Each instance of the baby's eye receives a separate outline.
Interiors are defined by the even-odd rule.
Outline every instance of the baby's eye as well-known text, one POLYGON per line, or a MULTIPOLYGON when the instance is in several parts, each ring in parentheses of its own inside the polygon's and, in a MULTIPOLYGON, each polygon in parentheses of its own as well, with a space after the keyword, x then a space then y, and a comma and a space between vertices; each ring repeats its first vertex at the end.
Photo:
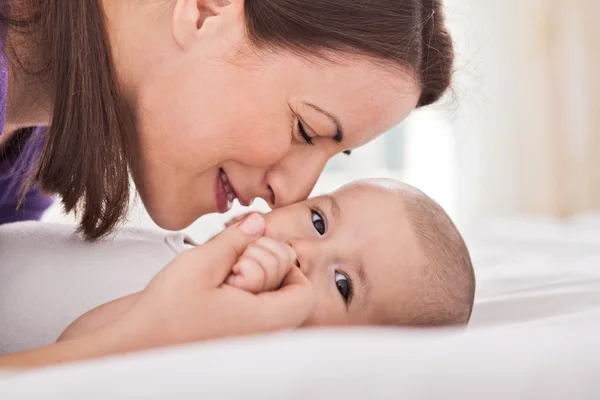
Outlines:
POLYGON ((336 285, 338 290, 344 299, 346 303, 349 303, 352 297, 352 283, 348 277, 344 274, 336 271, 335 276, 336 285))
POLYGON ((315 228, 320 235, 324 235, 326 231, 325 221, 324 220, 320 213, 314 210, 311 210, 312 223, 315 228))

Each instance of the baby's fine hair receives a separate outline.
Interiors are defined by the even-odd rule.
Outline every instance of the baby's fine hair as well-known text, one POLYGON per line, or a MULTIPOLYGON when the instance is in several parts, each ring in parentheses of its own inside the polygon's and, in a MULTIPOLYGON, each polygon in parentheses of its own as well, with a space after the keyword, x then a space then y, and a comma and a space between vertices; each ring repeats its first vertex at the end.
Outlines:
POLYGON ((422 282, 414 287, 414 292, 411 293, 413 300, 409 308, 411 312, 409 318, 401 321, 390 321, 388 323, 415 326, 460 326, 469 323, 473 307, 475 291, 475 276, 469 252, 464 240, 452 220, 440 205, 420 190, 407 186, 401 191, 407 217, 426 261, 424 265, 420 266, 422 282))

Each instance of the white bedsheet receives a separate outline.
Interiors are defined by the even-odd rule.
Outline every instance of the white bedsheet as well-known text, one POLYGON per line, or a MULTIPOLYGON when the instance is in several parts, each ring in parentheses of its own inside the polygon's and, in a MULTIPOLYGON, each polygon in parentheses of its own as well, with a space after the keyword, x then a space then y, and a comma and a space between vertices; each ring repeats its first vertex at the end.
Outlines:
POLYGON ((200 344, 50 369, 24 375, 8 376, 0 381, 0 398, 90 399, 145 398, 191 399, 204 398, 246 399, 251 398, 353 398, 463 399, 600 399, 600 224, 579 221, 560 225, 544 221, 514 221, 495 224, 471 237, 470 243, 478 281, 476 304, 471 326, 466 332, 430 332, 380 329, 343 331, 325 330, 294 332, 200 344))
POLYGON ((163 399, 441 399, 596 399, 600 393, 600 345, 598 339, 600 331, 597 326, 578 326, 527 327, 518 326, 474 331, 462 334, 375 330, 297 332, 189 346, 85 364, 51 369, 22 376, 9 377, 0 382, 0 399, 122 399, 126 398, 163 399))

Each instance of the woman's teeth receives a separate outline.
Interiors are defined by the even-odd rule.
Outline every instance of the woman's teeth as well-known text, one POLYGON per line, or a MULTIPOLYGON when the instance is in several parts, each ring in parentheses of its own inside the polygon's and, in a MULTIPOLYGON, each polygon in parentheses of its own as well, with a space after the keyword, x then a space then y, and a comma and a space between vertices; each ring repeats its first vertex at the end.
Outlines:
POLYGON ((226 194, 229 205, 234 201, 236 197, 229 183, 227 176, 223 170, 220 170, 220 178, 223 184, 226 194))

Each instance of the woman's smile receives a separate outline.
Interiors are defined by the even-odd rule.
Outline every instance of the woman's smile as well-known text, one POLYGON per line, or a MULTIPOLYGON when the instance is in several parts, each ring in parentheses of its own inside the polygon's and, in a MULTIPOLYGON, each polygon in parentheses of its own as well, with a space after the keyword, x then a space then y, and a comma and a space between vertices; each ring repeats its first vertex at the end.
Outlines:
POLYGON ((237 199, 241 205, 245 207, 250 205, 252 201, 235 189, 233 183, 223 168, 219 168, 215 181, 215 195, 217 211, 220 213, 225 213, 231 208, 233 201, 237 199))

